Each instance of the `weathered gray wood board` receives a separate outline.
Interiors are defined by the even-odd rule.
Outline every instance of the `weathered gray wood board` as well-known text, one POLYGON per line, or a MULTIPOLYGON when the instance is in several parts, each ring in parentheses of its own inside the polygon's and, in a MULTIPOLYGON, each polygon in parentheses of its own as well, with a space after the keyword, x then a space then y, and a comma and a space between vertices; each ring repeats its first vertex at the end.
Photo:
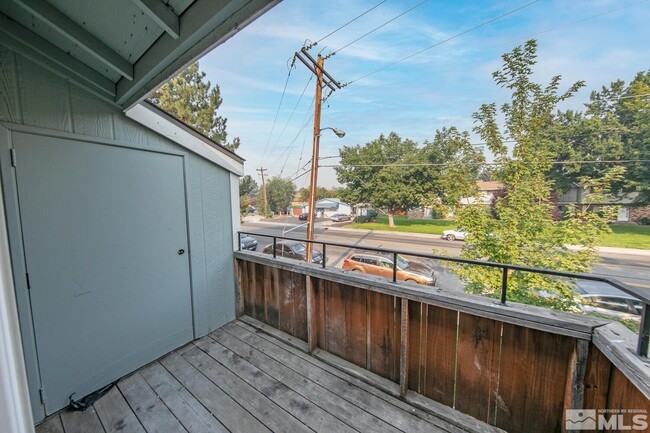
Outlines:
POLYGON ((478 422, 474 428, 465 428, 438 418, 432 413, 418 409, 312 357, 266 334, 258 334, 255 329, 237 321, 152 363, 120 381, 118 385, 85 412, 65 411, 48 419, 37 427, 37 433, 99 433, 122 431, 146 433, 271 432, 295 431, 300 432, 420 432, 424 433, 482 431, 478 422))

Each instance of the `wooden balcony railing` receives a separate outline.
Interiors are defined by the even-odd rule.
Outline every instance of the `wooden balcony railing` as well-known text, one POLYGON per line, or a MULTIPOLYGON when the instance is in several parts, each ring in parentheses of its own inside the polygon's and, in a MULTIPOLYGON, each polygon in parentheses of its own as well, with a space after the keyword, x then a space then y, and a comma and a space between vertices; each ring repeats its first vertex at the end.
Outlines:
MULTIPOLYGON (((433 401, 510 432, 544 432, 564 430, 564 409, 650 410, 650 362, 636 354, 636 336, 618 323, 514 303, 502 304, 494 300, 430 287, 402 284, 336 269, 323 269, 314 265, 257 253, 240 251, 235 253, 238 283, 238 314, 249 316, 305 342, 305 347, 315 356, 349 369, 352 364, 368 371, 364 378, 422 408, 430 408, 433 401)), ((624 422, 631 426, 632 413, 624 414, 624 422)))

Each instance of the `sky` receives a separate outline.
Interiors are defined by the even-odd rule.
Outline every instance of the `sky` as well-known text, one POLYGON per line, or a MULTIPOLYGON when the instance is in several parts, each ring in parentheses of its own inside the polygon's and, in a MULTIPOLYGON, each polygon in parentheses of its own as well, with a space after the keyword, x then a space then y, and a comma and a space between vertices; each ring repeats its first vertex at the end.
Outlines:
MULTIPOLYGON (((328 130, 322 131, 320 143, 321 165, 336 165, 339 147, 360 145, 393 131, 420 144, 433 138, 437 129, 453 126, 470 132, 474 143, 481 140, 473 131, 472 114, 484 103, 502 103, 509 99, 509 93, 495 84, 491 74, 501 66, 501 55, 533 38, 538 40, 538 62, 533 73, 536 81, 546 84, 553 75, 562 75, 563 90, 576 81, 584 79, 586 86, 560 108, 582 109, 591 91, 618 79, 630 82, 638 71, 650 70, 650 0, 538 0, 485 1, 467 0, 387 0, 363 16, 323 40, 310 50, 311 55, 336 53, 325 60, 325 69, 340 83, 354 82, 332 94, 322 106, 321 127, 333 127, 347 132, 342 140, 328 130), (522 9, 445 42, 450 38, 518 8, 522 9), (438 43, 442 44, 394 65, 396 61, 438 43), (346 47, 351 42, 387 22, 384 26, 346 47)), ((308 186, 309 176, 305 170, 311 157, 315 84, 313 74, 300 62, 289 68, 292 56, 306 43, 315 42, 378 4, 381 0, 285 0, 199 60, 211 83, 219 85, 223 101, 218 114, 227 118, 228 138, 240 137, 241 145, 237 153, 245 159, 245 172, 261 183, 257 168, 268 168, 267 175, 294 179, 297 188, 308 186)), ((320 167, 318 186, 338 186, 334 168, 320 167)))

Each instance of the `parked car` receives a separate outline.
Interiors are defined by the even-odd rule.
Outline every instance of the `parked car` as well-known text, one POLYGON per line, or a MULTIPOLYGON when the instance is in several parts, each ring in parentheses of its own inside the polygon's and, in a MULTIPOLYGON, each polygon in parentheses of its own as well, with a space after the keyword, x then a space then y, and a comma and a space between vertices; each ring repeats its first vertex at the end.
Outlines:
MULTIPOLYGON (((307 213, 301 213, 303 214, 299 215, 299 220, 306 221, 308 220, 309 214, 307 213)), ((314 218, 318 217, 317 216, 316 212, 314 215, 314 218)))
POLYGON ((640 321, 643 305, 641 301, 630 295, 605 283, 597 283, 581 281, 577 283, 574 289, 583 299, 584 303, 581 308, 586 313, 593 312, 609 316, 616 319, 624 319, 640 321))
MULTIPOLYGON (((391 255, 359 253, 353 252, 343 262, 342 269, 361 272, 369 274, 381 276, 389 279, 393 279, 393 259, 391 255)), ((410 281, 422 284, 434 286, 437 280, 434 271, 428 266, 416 261, 408 260, 399 254, 397 257, 397 269, 396 276, 398 280, 410 281)))
POLYGON ((460 230, 445 230, 441 236, 442 239, 445 239, 449 241, 460 240, 464 240, 464 239, 468 234, 467 232, 460 230))
POLYGON ((258 244, 257 240, 249 236, 245 236, 240 239, 241 249, 243 249, 253 251, 257 250, 256 249, 258 244))
MULTIPOLYGON (((306 253, 306 246, 304 243, 296 241, 278 241, 276 244, 276 257, 282 257, 305 261, 306 253)), ((323 255, 321 251, 314 249, 312 252, 312 263, 322 264, 323 260, 323 255)), ((273 254, 273 244, 269 244, 263 249, 263 253, 269 254, 273 254)))
POLYGON ((351 219, 350 215, 341 213, 339 213, 331 216, 331 221, 336 222, 350 221, 351 219))

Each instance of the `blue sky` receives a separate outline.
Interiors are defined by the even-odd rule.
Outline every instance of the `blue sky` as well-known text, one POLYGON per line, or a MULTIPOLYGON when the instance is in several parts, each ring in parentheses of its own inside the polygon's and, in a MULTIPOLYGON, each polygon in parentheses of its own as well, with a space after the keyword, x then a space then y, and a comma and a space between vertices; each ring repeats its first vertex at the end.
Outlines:
MULTIPOLYGON (((546 83, 552 75, 562 75, 565 87, 578 80, 586 80, 586 87, 562 108, 580 109, 591 91, 620 78, 629 82, 637 72, 650 69, 650 1, 626 0, 541 0, 526 8, 352 84, 334 93, 323 107, 321 125, 339 128, 347 133, 342 140, 328 131, 323 131, 320 156, 337 155, 339 146, 362 144, 392 131, 421 143, 433 137, 436 129, 451 125, 472 132, 472 115, 482 103, 504 102, 509 95, 493 83, 491 73, 499 68, 501 55, 530 38, 538 39, 538 62, 535 72, 536 80, 546 83)), ((274 129, 270 135, 288 72, 288 61, 307 39, 314 42, 381 1, 377 0, 285 0, 199 61, 211 82, 219 84, 223 99, 220 114, 228 118, 228 137, 240 137, 242 143, 238 153, 246 159, 245 171, 260 182, 255 169, 263 165, 271 176, 294 177, 311 157, 313 99, 315 84, 310 72, 299 62, 292 71, 274 129)), ((310 51, 314 56, 321 50, 325 54, 335 51, 360 36, 420 3, 415 9, 327 59, 324 67, 340 82, 346 83, 404 57, 530 2, 530 0, 502 1, 389 0, 366 15, 326 39, 310 51)), ((333 168, 320 168, 318 185, 333 186, 337 184, 333 168)), ((295 181, 298 188, 308 185, 309 175, 304 175, 295 181)), ((336 158, 321 163, 336 163, 336 158)))

